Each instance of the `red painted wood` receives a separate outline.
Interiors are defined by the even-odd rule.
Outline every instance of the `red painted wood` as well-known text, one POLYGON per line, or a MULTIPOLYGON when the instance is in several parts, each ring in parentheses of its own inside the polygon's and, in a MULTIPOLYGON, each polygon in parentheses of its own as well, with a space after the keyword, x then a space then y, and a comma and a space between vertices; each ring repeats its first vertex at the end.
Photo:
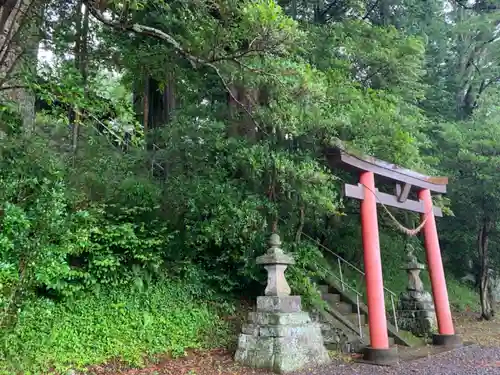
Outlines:
POLYGON ((427 214, 427 218, 423 230, 428 265, 432 288, 439 333, 445 335, 454 335, 454 329, 447 290, 438 236, 435 219, 432 209, 432 202, 430 190, 424 189, 419 192, 419 199, 424 202, 425 213, 421 215, 423 221, 427 214))
POLYGON ((360 183, 363 184, 364 192, 364 198, 361 202, 361 215, 362 237, 364 256, 365 279, 367 294, 368 318, 371 347, 377 349, 389 349, 389 344, 385 308, 381 257, 380 252, 379 237, 376 202, 376 198, 373 192, 375 191, 374 172, 363 172, 360 176, 360 183))
POLYGON ((438 193, 446 193, 446 186, 448 183, 448 177, 437 177, 427 176, 414 171, 403 168, 394 164, 390 163, 365 155, 357 155, 351 154, 339 147, 333 147, 326 150, 325 151, 329 163, 331 167, 339 167, 346 170, 361 171, 368 171, 373 172, 383 180, 387 180, 393 182, 404 182, 420 189, 429 189, 438 193))
MULTIPOLYGON (((386 206, 389 206, 406 210, 421 213, 426 213, 422 200, 416 201, 408 198, 405 202, 399 202, 397 196, 381 192, 375 189, 376 200, 378 204, 382 204, 386 206)), ((356 185, 344 184, 344 196, 360 200, 363 200, 365 196, 364 191, 364 187, 360 184, 356 185)), ((443 216, 442 211, 438 206, 433 208, 434 215, 439 217, 443 216)))

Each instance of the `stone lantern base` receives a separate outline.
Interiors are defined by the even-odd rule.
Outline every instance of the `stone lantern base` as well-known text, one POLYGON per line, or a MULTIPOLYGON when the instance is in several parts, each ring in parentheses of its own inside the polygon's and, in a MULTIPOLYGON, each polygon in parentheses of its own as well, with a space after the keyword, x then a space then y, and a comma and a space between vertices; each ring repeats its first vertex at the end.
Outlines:
POLYGON ((426 292, 407 291, 400 295, 399 306, 399 313, 398 322, 401 329, 409 331, 418 336, 428 336, 437 331, 437 324, 433 301, 430 293, 426 292))
POLYGON ((305 367, 329 363, 329 357, 328 352, 324 346, 319 323, 313 323, 308 313, 301 311, 301 296, 262 296, 257 298, 257 311, 249 313, 248 322, 242 328, 235 357, 235 361, 248 367, 269 369, 278 373, 285 373, 299 370, 305 367))
POLYGON ((398 310, 399 314, 398 321, 400 328, 411 332, 417 336, 428 336, 436 331, 436 320, 435 309, 431 294, 425 291, 423 283, 420 277, 420 272, 425 269, 424 265, 419 263, 416 257, 413 253, 414 249, 411 245, 408 245, 408 256, 407 254, 408 263, 401 268, 406 270, 408 278, 408 283, 407 290, 400 294, 398 310))

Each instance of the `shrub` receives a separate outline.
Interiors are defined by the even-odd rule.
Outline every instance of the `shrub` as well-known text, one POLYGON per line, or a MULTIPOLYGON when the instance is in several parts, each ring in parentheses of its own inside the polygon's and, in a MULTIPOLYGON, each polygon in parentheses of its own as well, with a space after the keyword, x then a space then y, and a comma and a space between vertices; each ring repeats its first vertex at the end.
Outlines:
POLYGON ((72 276, 72 270, 67 261, 68 254, 79 252, 81 248, 87 246, 90 233, 84 219, 88 213, 84 210, 70 210, 65 179, 65 169, 59 158, 44 148, 44 144, 38 139, 14 138, 0 145, 0 261, 1 299, 2 309, 0 318, 3 325, 10 312, 16 311, 16 307, 38 287, 70 291, 66 287, 72 276))
POLYGON ((1 370, 7 373, 39 374, 51 368, 57 371, 102 363, 114 359, 120 360, 130 365, 140 366, 145 356, 167 353, 176 356, 183 355, 186 349, 210 347, 227 339, 227 326, 205 301, 195 300, 191 294, 185 291, 184 283, 166 281, 143 290, 124 287, 89 295, 83 298, 58 303, 48 300, 39 300, 26 306, 19 315, 16 324, 3 335, 1 343, 1 370))

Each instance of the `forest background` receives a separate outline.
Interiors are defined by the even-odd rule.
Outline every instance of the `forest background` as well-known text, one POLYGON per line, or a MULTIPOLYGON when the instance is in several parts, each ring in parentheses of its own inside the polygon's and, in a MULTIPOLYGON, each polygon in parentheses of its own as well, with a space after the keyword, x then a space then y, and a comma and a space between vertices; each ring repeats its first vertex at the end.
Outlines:
MULTIPOLYGON (((499 266, 500 146, 500 97, 499 1, 383 0, 183 0, 115 0, 111 1, 71 0, 6 0, 0 18, 0 95, 0 274, 1 370, 7 373, 35 373, 98 364, 117 357, 134 365, 158 353, 182 354, 188 348, 231 345, 236 335, 223 317, 239 312, 242 299, 261 293, 265 276, 254 260, 265 251, 270 233, 276 230, 298 263, 287 272, 293 290, 312 304, 316 289, 314 281, 336 272, 332 252, 362 268, 358 202, 342 200, 341 187, 351 176, 326 167, 323 151, 340 140, 353 149, 428 174, 450 176, 449 193, 437 201, 447 215, 438 222, 451 302, 454 309, 479 309, 485 319, 493 318, 499 266), (51 56, 49 64, 38 59, 40 48, 51 56)), ((411 245, 422 262, 425 258, 420 238, 403 235, 392 219, 381 210, 379 217, 385 286, 397 293, 404 291, 406 275, 400 268, 411 245)), ((410 228, 418 226, 418 215, 391 210, 399 222, 410 228)), ((352 284, 362 289, 360 275, 345 274, 352 284)))

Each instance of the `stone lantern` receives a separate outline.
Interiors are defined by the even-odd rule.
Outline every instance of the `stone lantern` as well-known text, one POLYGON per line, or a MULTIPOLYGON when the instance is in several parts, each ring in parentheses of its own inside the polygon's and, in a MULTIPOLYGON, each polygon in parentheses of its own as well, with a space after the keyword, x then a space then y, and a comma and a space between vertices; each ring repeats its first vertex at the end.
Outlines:
POLYGON ((270 238, 269 243, 270 247, 265 255, 260 256, 256 259, 256 263, 264 266, 268 274, 267 281, 267 285, 265 291, 265 296, 277 296, 279 297, 290 296, 291 290, 286 280, 285 273, 287 266, 295 264, 295 262, 291 256, 285 254, 280 247, 281 243, 280 237, 277 234, 273 233, 270 238))
POLYGON ((413 248, 409 246, 409 250, 407 256, 408 263, 401 268, 407 271, 408 281, 407 291, 411 293, 414 296, 418 296, 418 294, 424 292, 424 288, 423 283, 420 277, 420 272, 426 268, 423 264, 419 263, 416 257, 413 253, 413 248))
POLYGON ((427 336, 433 333, 436 328, 436 318, 433 301, 431 294, 425 291, 423 283, 420 277, 420 272, 425 269, 424 265, 418 262, 417 257, 413 254, 414 248, 409 244, 407 259, 408 262, 402 268, 407 272, 408 280, 408 285, 405 292, 401 293, 399 301, 399 326, 403 329, 409 331, 418 336, 427 336))
POLYGON ((291 291, 285 276, 285 271, 288 265, 294 265, 293 257, 285 254, 280 247, 281 243, 278 234, 272 234, 269 241, 270 247, 265 254, 257 258, 257 264, 263 265, 268 272, 267 285, 263 296, 257 297, 257 311, 249 312, 248 323, 243 326, 238 342, 238 348, 235 355, 235 361, 248 367, 268 369, 278 373, 285 373, 299 370, 307 366, 324 364, 330 361, 328 352, 324 346, 320 325, 312 321, 308 313, 301 310, 301 296, 290 296, 291 291))

